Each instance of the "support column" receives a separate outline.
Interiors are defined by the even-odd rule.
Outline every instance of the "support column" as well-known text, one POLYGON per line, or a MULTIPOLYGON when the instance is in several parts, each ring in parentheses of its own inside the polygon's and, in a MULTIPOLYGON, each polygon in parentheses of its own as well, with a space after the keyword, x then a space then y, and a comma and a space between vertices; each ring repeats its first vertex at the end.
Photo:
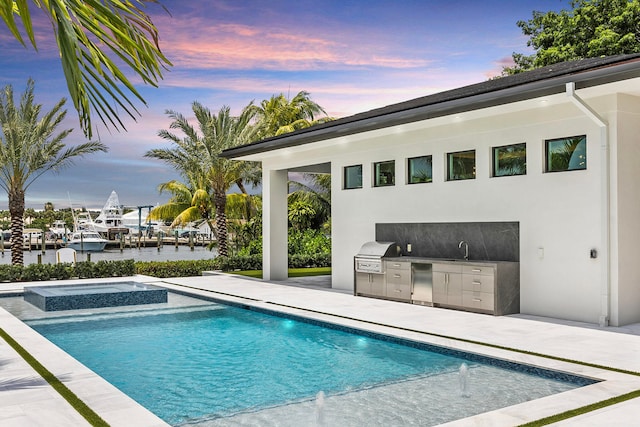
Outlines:
POLYGON ((287 212, 288 174, 286 170, 263 170, 263 177, 262 181, 263 189, 263 280, 285 280, 288 276, 288 251, 287 242, 288 220, 287 212))

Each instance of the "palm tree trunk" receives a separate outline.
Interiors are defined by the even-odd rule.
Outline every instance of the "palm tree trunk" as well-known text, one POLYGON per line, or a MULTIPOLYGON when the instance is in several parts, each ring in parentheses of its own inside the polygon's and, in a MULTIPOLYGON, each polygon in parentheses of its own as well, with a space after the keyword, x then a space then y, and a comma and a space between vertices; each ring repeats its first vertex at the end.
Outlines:
POLYGON ((24 223, 25 199, 25 195, 23 189, 11 190, 8 195, 9 203, 9 210, 11 218, 11 247, 12 265, 23 265, 23 233, 24 223))
POLYGON ((242 180, 239 180, 234 183, 238 186, 238 188, 242 194, 248 194, 246 188, 243 183, 242 180))
POLYGON ((214 194, 215 216, 216 233, 218 242, 218 256, 224 257, 228 257, 228 238, 226 212, 226 192, 215 191, 214 194))

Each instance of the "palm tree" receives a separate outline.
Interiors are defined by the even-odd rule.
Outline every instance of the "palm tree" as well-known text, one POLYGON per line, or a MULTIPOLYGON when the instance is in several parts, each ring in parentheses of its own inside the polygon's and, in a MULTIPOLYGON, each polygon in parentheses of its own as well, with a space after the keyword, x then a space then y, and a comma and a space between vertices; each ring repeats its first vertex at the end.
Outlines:
MULTIPOLYGON (((159 193, 168 192, 173 194, 167 203, 156 207, 150 211, 150 219, 172 219, 171 228, 202 219, 206 221, 210 229, 214 231, 214 226, 211 221, 214 209, 211 195, 203 188, 195 189, 189 185, 173 180, 159 185, 159 193)), ((236 233, 236 239, 239 230, 249 221, 258 215, 261 204, 260 196, 242 194, 227 194, 226 210, 229 228, 236 233)))
POLYGON ((213 231, 214 228, 210 218, 213 211, 212 199, 207 189, 201 187, 195 188, 176 180, 173 180, 162 184, 158 188, 160 193, 169 192, 173 195, 166 204, 155 207, 150 212, 151 219, 173 219, 171 227, 187 224, 200 219, 204 219, 213 231))
POLYGON ((289 215, 290 223, 292 219, 308 217, 305 221, 309 221, 307 225, 312 228, 319 229, 326 225, 330 219, 331 213, 331 174, 326 174, 308 173, 303 176, 305 182, 295 181, 289 181, 289 188, 296 189, 288 194, 289 215))
POLYGON ((260 196, 256 195, 252 195, 245 193, 236 193, 232 194, 228 194, 227 199, 226 210, 229 220, 233 220, 239 222, 248 221, 257 215, 258 211, 261 209, 262 201, 260 196))
POLYGON ((65 117, 67 111, 62 109, 67 100, 61 99, 51 111, 44 113, 40 119, 42 105, 34 103, 34 83, 30 79, 18 106, 15 102, 13 88, 8 84, 0 95, 0 186, 7 192, 11 224, 11 239, 12 263, 23 265, 23 233, 25 202, 25 194, 30 185, 46 172, 51 171, 55 172, 71 164, 75 157, 99 151, 107 151, 106 146, 99 142, 89 142, 66 148, 62 141, 69 135, 72 129, 67 129, 57 133, 56 129, 65 117))
POLYGON ((309 92, 301 91, 293 98, 288 100, 282 93, 278 95, 274 95, 268 100, 263 100, 259 106, 253 106, 252 108, 257 116, 258 122, 258 138, 264 138, 271 137, 327 121, 334 120, 329 117, 315 118, 320 114, 326 115, 325 110, 319 105, 311 100, 309 92))
MULTIPOLYGON (((146 84, 155 86, 162 77, 162 69, 172 65, 160 50, 157 29, 142 7, 149 3, 158 3, 158 0, 136 0, 123 2, 119 0, 90 0, 78 1, 64 0, 50 1, 32 0, 33 4, 48 16, 59 49, 62 66, 71 98, 79 116, 81 127, 86 136, 90 138, 92 133, 91 113, 93 109, 105 125, 110 125, 117 129, 125 129, 116 110, 121 109, 134 119, 139 113, 127 96, 125 90, 144 104, 145 101, 117 64, 124 64, 146 84), (109 54, 117 59, 117 63, 110 59, 109 54), (115 107, 109 104, 110 99, 116 103, 115 107)), ((14 37, 26 47, 16 18, 17 16, 32 46, 37 49, 28 1, 0 0, 0 16, 14 37)))
POLYGON ((184 138, 166 130, 161 130, 158 136, 173 143, 173 148, 149 150, 144 156, 165 161, 183 175, 188 182, 203 184, 210 190, 214 209, 215 225, 212 229, 215 233, 218 244, 218 255, 224 257, 228 256, 228 238, 226 212, 227 192, 234 183, 242 186, 248 166, 247 162, 229 160, 219 156, 222 150, 250 142, 254 135, 254 127, 249 123, 255 114, 250 103, 238 117, 231 116, 229 107, 223 106, 217 114, 213 114, 210 110, 197 102, 193 102, 192 109, 198 123, 198 129, 194 128, 184 116, 174 111, 166 111, 172 121, 170 129, 178 129, 183 133, 184 138))

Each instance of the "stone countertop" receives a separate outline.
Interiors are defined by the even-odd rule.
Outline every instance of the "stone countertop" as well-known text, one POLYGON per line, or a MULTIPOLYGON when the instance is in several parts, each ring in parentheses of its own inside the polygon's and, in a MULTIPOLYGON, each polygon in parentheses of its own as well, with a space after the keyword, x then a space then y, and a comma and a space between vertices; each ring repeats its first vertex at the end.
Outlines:
POLYGON ((456 264, 476 265, 497 264, 508 263, 513 264, 518 262, 504 261, 480 260, 466 260, 462 259, 440 258, 421 257, 413 256, 401 256, 399 257, 388 257, 382 258, 386 261, 390 261, 418 263, 433 263, 456 264))

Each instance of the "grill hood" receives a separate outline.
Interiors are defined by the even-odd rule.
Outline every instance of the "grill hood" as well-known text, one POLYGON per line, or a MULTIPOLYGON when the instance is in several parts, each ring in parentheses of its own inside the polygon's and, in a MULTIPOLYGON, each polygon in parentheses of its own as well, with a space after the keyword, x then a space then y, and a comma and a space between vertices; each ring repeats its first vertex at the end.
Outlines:
POLYGON ((390 257, 397 257, 401 255, 401 248, 397 243, 393 242, 385 242, 371 241, 362 245, 357 255, 359 257, 369 257, 373 258, 390 257))

